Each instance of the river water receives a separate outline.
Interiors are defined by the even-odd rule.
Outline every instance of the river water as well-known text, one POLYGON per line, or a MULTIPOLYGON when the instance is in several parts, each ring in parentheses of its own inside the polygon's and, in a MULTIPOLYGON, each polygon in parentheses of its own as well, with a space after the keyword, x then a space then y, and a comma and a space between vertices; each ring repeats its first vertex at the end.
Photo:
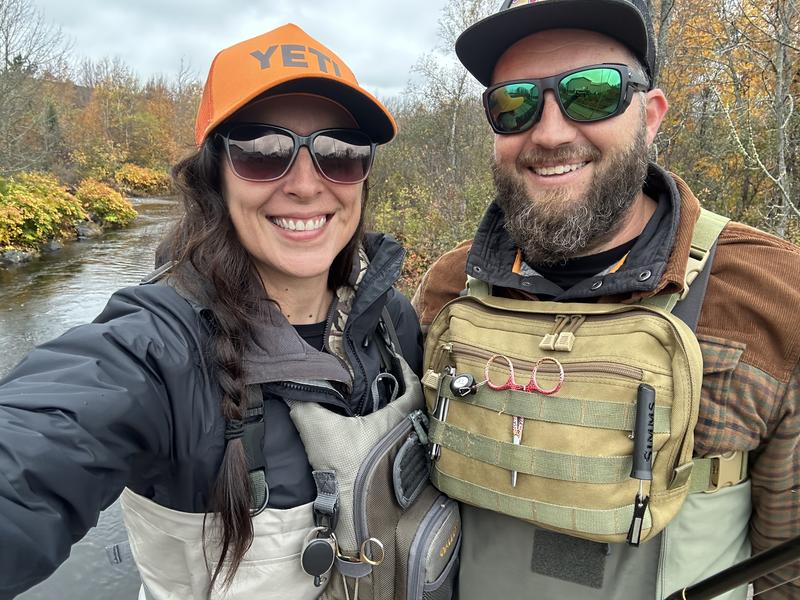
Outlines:
MULTIPOLYGON (((20 266, 0 270, 0 367, 0 378, 6 373, 34 346, 58 335, 73 326, 91 321, 102 309, 112 292, 122 287, 135 284, 153 268, 154 249, 178 214, 178 204, 172 199, 141 198, 131 200, 140 215, 131 228, 105 234, 103 238, 65 245, 65 249, 20 266)), ((140 580, 132 562, 113 567, 106 557, 105 546, 126 540, 118 502, 101 514, 98 525, 73 547, 70 557, 51 577, 17 598, 27 600, 136 599, 140 580)))

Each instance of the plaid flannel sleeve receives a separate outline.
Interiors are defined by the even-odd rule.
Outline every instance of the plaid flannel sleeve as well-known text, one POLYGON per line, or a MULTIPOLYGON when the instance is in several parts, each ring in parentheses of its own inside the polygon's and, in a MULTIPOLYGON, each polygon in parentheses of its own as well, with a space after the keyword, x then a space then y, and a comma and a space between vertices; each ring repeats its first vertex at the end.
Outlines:
MULTIPOLYGON (((784 393, 776 399, 768 424, 767 437, 755 456, 751 469, 753 508, 751 523, 751 541, 754 554, 800 534, 800 369, 796 369, 790 380, 785 386, 784 393)), ((756 593, 763 592, 759 597, 765 600, 796 600, 800 595, 800 560, 759 579, 755 584, 756 593)))
MULTIPOLYGON (((750 524, 750 538, 754 555, 800 534, 800 369, 796 368, 786 379, 780 379, 742 359, 746 345, 725 338, 698 334, 704 360, 702 395, 698 420, 695 432, 695 455, 706 456, 733 451, 744 451, 750 454, 749 472, 752 485, 752 514, 750 524)), ((756 591, 764 592, 758 597, 766 600, 795 600, 800 597, 800 579, 781 585, 800 576, 800 562, 764 576, 755 582, 756 591)))

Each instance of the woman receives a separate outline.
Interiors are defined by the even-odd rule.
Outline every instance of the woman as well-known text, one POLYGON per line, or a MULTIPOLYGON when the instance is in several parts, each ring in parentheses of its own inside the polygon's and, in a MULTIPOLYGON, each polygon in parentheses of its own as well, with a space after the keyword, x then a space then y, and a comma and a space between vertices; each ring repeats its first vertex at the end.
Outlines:
POLYGON ((402 261, 402 250, 389 238, 362 235, 366 182, 376 145, 391 140, 397 128, 391 116, 377 100, 361 88, 343 60, 291 23, 221 51, 211 65, 196 123, 197 151, 173 169, 186 212, 162 250, 169 262, 143 285, 116 292, 98 319, 32 351, 0 384, 0 598, 9 598, 48 576, 123 490, 123 507, 135 557, 150 597, 162 598, 245 597, 260 585, 259 598, 312 598, 320 595, 313 578, 303 572, 296 555, 314 522, 311 506, 318 494, 304 446, 290 417, 286 403, 314 401, 344 415, 364 414, 387 403, 388 390, 382 378, 382 344, 372 343, 385 318, 391 319, 402 354, 417 372, 421 361, 419 326, 408 302, 392 288, 402 261))

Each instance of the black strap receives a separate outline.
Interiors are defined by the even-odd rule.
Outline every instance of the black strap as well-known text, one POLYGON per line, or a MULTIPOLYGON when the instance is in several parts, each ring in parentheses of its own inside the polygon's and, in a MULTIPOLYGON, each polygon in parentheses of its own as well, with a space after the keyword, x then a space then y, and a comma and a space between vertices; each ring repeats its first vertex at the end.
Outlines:
POLYGON ((706 292, 711 270, 711 266, 716 252, 717 243, 715 242, 708 251, 708 257, 703 269, 697 276, 690 286, 687 296, 676 304, 671 313, 676 316, 686 323, 694 333, 696 329, 706 292))
POLYGON ((385 329, 391 348, 395 354, 402 355, 402 349, 395 327, 388 310, 384 305, 381 318, 381 323, 385 329))
POLYGON ((266 427, 264 417, 264 408, 263 393, 260 385, 248 385, 246 389, 246 397, 247 407, 242 421, 227 421, 225 429, 226 443, 233 439, 241 439, 247 460, 251 492, 251 515, 256 515, 265 509, 269 500, 269 490, 266 479, 267 467, 263 449, 266 427))
POLYGON ((140 280, 139 285, 142 285, 156 283, 169 273, 175 264, 175 261, 169 261, 158 268, 151 272, 140 280))

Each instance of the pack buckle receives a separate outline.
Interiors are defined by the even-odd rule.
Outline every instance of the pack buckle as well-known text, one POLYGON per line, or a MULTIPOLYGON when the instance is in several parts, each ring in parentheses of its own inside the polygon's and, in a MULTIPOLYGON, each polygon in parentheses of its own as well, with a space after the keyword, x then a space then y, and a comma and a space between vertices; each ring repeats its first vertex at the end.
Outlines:
POLYGON ((709 486, 703 493, 714 493, 723 488, 735 485, 743 481, 747 478, 747 454, 739 451, 734 451, 707 457, 711 462, 711 468, 709 480, 709 486))

